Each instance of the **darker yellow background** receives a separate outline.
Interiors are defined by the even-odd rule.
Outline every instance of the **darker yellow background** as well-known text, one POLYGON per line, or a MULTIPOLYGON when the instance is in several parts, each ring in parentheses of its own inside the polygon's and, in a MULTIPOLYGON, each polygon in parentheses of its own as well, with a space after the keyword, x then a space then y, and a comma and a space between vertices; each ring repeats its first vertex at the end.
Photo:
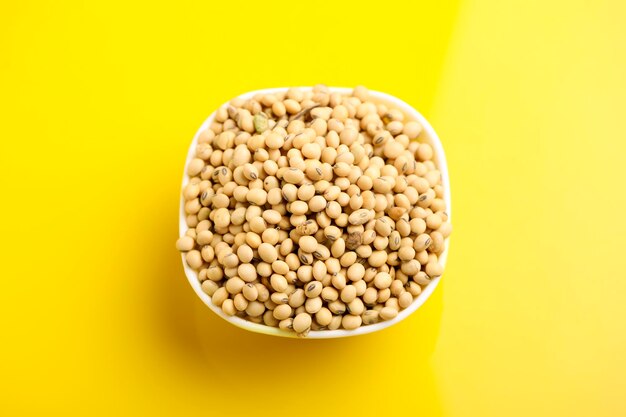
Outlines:
POLYGON ((626 270, 624 266, 626 150, 624 119, 626 88, 626 9, 622 1, 463 1, 437 2, 236 2, 102 2, 4 1, 0 7, 0 158, 2 250, 0 304, 0 415, 196 415, 407 416, 625 416, 626 356, 626 270), (448 266, 440 287, 418 313, 391 329, 358 338, 322 341, 280 339, 244 332, 222 321, 199 301, 186 281, 176 249, 179 183, 186 150, 197 127, 220 103, 247 90, 275 86, 308 85, 320 82, 341 87, 362 84, 400 97, 422 111, 442 137, 451 173, 454 229, 448 266))

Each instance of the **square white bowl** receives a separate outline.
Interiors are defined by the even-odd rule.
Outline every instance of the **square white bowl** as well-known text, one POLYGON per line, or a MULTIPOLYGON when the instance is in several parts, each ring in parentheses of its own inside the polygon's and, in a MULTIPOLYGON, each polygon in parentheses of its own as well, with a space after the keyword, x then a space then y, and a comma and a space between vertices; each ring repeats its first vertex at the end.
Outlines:
MULTIPOLYGON (((426 119, 415 109, 400 99, 385 93, 370 90, 369 95, 372 100, 390 105, 402 111, 409 119, 418 121, 424 127, 418 139, 432 146, 434 153, 434 161, 441 173, 442 183, 444 190, 444 200, 446 204, 446 211, 451 222, 451 203, 449 177, 443 147, 435 131, 426 119)), ((391 326, 401 321, 417 310, 430 297, 442 277, 436 277, 427 285, 410 306, 403 310, 393 319, 359 327, 354 330, 311 330, 306 338, 314 339, 339 338, 360 335, 375 332, 391 326)), ((251 322, 239 317, 226 315, 220 307, 213 305, 210 296, 203 291, 197 273, 187 265, 182 253, 182 261, 185 273, 189 282, 197 295, 212 311, 225 320, 241 328, 254 332, 283 337, 298 337, 295 332, 251 322)), ((189 180, 187 173, 187 166, 194 157, 199 133, 210 127, 215 115, 214 111, 199 128, 189 148, 183 174, 182 189, 186 186, 189 180)), ((287 87, 266 89, 248 92, 238 97, 248 99, 259 93, 266 94, 285 92, 287 87)), ((184 235, 188 228, 185 220, 184 199, 181 192, 179 227, 180 236, 184 235)), ((450 243, 448 238, 445 242, 445 249, 439 257, 439 261, 444 268, 450 243)), ((330 87, 331 92, 337 92, 341 94, 348 94, 352 93, 352 88, 330 87)), ((303 91, 312 87, 301 87, 303 91)))

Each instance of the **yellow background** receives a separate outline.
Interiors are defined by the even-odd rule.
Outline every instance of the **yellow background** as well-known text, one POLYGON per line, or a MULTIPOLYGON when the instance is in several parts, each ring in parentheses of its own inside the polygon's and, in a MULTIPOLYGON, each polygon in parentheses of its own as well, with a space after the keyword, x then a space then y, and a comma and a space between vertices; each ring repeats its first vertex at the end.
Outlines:
POLYGON ((625 180, 626 10, 624 1, 456 1, 444 3, 356 2, 176 2, 168 6, 151 2, 2 2, 0 9, 0 158, 2 250, 0 304, 0 415, 89 415, 514 416, 625 416, 626 356, 625 180), (451 174, 454 230, 449 261, 441 286, 418 313, 391 329, 358 338, 323 341, 286 340, 244 332, 222 321, 200 302, 186 282, 176 249, 179 182, 187 148, 199 124, 223 101, 248 90, 274 86, 309 85, 320 82, 341 86, 361 84, 401 97, 428 117, 444 142, 451 174))

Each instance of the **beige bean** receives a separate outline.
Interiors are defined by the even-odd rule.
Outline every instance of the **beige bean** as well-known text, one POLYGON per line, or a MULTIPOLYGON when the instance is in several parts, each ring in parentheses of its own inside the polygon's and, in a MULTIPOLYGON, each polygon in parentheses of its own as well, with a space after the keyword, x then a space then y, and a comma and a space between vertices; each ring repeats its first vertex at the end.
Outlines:
POLYGON ((290 317, 292 313, 292 308, 287 304, 281 304, 276 307, 273 311, 273 316, 278 320, 282 320, 286 319, 290 317))
POLYGON ((372 253, 368 259, 369 264, 373 267, 380 267, 386 263, 387 257, 388 256, 386 251, 379 250, 381 251, 376 251, 372 252, 372 253))
POLYGON ((213 220, 216 227, 219 228, 227 228, 230 223, 230 215, 228 209, 224 208, 220 208, 215 211, 213 220))
POLYGON ((317 249, 318 243, 316 239, 312 236, 303 236, 299 239, 298 243, 299 247, 305 252, 308 253, 312 253, 317 249))
POLYGON ((194 269, 198 269, 202 266, 203 262, 202 257, 200 251, 196 250, 191 250, 186 253, 185 258, 186 261, 190 268, 194 269))
POLYGON ((302 333, 310 329, 312 320, 310 315, 306 313, 300 313, 294 318, 293 323, 293 330, 297 333, 302 333))
POLYGON ((328 326, 330 323, 332 319, 332 315, 331 311, 327 308, 323 306, 320 310, 315 313, 315 319, 320 326, 328 326))
POLYGON ((292 318, 288 318, 279 322, 279 328, 285 330, 292 330, 293 328, 293 320, 292 318))
POLYGON ((377 288, 381 289, 385 289, 389 287, 392 283, 392 279, 388 272, 381 272, 377 274, 376 275, 374 279, 374 284, 377 288))
POLYGON ((427 234, 421 234, 416 238, 414 246, 414 249, 419 252, 422 251, 427 250, 430 245, 432 241, 431 237, 427 234))
POLYGON ((296 289, 290 296, 289 294, 289 305, 293 308, 297 308, 303 305, 305 305, 304 304, 306 300, 306 296, 304 290, 300 289, 296 289))
POLYGON ((338 315, 333 315, 331 322, 327 327, 328 330, 335 330, 340 328, 342 320, 342 316, 338 315))
POLYGON ((261 316, 264 312, 265 308, 264 304, 258 301, 251 301, 245 310, 246 314, 247 314, 252 317, 257 317, 261 316))
POLYGON ((361 225, 366 223, 372 219, 374 214, 373 211, 365 209, 359 209, 350 214, 348 218, 348 222, 353 225, 361 225))
POLYGON ((355 315, 350 314, 343 316, 341 326, 347 330, 353 330, 361 326, 362 322, 361 316, 359 315, 355 315))
POLYGON ((288 283, 285 277, 281 275, 276 274, 272 274, 271 277, 270 282, 273 289, 278 292, 283 292, 287 289, 288 283))
POLYGON ((309 298, 315 298, 319 296, 320 296, 323 286, 321 282, 317 281, 312 281, 305 286, 305 295, 309 298))
POLYGON ((301 111, 301 106, 296 100, 288 99, 283 102, 285 108, 287 112, 291 114, 295 114, 301 111))
POLYGON ((398 298, 398 303, 401 308, 407 308, 413 301, 413 297, 411 293, 407 291, 404 291, 398 298))
POLYGON ((362 264, 358 263, 355 263, 349 267, 346 275, 349 280, 355 282, 360 280, 364 277, 365 273, 365 268, 362 264))
POLYGON ((339 293, 335 288, 328 286, 329 287, 324 287, 321 292, 321 296, 323 300, 327 302, 331 302, 337 300, 339 297, 339 293))
POLYGON ((228 292, 233 295, 237 294, 241 292, 245 284, 245 282, 240 278, 235 276, 231 278, 226 281, 225 287, 228 292))
POLYGON ((194 239, 188 236, 183 236, 177 240, 176 244, 176 248, 180 251, 190 251, 195 245, 194 239))
POLYGON ((445 246, 444 245, 444 239, 443 235, 439 232, 435 231, 430 234, 431 240, 431 244, 429 248, 432 253, 439 254, 444 251, 445 246))
POLYGON ((242 293, 245 298, 250 301, 254 301, 258 298, 259 294, 258 290, 256 286, 250 283, 246 283, 242 289, 242 293))
POLYGON ((383 320, 390 320, 394 318, 398 315, 398 311, 396 309, 389 307, 383 307, 379 312, 379 317, 383 320))
POLYGON ((323 304, 321 297, 317 297, 313 298, 308 298, 305 302, 305 311, 310 314, 314 314, 316 313, 322 308, 323 304))
POLYGON ((243 294, 236 294, 233 299, 234 301, 234 307, 239 311, 245 311, 249 304, 249 300, 247 300, 243 294))
POLYGON ((347 308, 350 313, 350 314, 359 315, 359 316, 364 312, 365 308, 364 304, 362 300, 362 299, 358 297, 351 301, 351 302, 347 303, 347 308))
POLYGON ((443 267, 436 261, 431 261, 426 264, 426 266, 425 271, 428 276, 432 278, 440 276, 443 272, 443 267))
POLYGON ((240 264, 237 269, 238 276, 244 281, 247 282, 252 282, 256 280, 257 278, 257 272, 255 267, 254 266, 250 264, 244 263, 245 264, 240 264))
POLYGON ((207 280, 203 281, 201 285, 201 287, 203 291, 204 292, 211 297, 219 287, 218 284, 213 281, 207 279, 207 280))
POLYGON ((348 303, 352 301, 356 298, 356 289, 353 285, 349 284, 351 285, 346 285, 341 291, 340 296, 341 300, 345 303, 348 303))
POLYGON ((340 300, 334 300, 336 301, 329 302, 328 305, 329 310, 334 314, 336 314, 340 315, 344 314, 346 310, 346 306, 345 303, 340 300))
POLYGON ((224 301, 228 298, 228 291, 223 287, 219 287, 214 293, 212 297, 212 303, 217 306, 221 306, 224 301))
POLYGON ((260 257, 263 261, 268 263, 272 263, 278 259, 278 253, 276 249, 272 244, 266 243, 262 243, 258 249, 258 253, 260 257))

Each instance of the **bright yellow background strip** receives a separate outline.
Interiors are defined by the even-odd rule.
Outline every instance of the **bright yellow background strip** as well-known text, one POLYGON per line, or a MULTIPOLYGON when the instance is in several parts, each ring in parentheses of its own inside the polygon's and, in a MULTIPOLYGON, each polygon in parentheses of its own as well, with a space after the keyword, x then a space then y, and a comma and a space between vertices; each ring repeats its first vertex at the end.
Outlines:
POLYGON ((125 415, 477 416, 617 416, 626 414, 626 267, 626 184, 626 7, 622 1, 462 1, 445 3, 357 2, 220 2, 176 2, 169 6, 147 2, 3 2, 0 8, 0 172, 2 198, 0 415, 125 415), (186 149, 197 127, 221 102, 248 90, 274 86, 309 85, 319 82, 340 86, 360 84, 398 96, 420 109, 438 130, 447 152, 452 184, 454 230, 448 266, 440 288, 417 314, 386 332, 345 340, 307 341, 272 338, 242 331, 220 320, 199 301, 186 282, 176 250, 179 182, 186 149))

